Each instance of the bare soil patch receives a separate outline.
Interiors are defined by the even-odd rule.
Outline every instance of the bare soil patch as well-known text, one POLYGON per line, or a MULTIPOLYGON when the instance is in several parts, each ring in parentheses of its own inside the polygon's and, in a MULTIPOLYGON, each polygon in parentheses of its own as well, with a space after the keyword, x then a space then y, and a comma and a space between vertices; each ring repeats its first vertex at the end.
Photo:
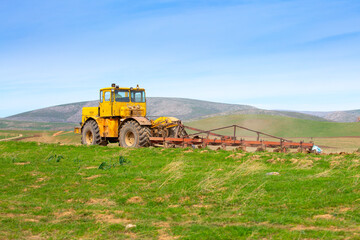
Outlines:
POLYGON ((352 209, 349 207, 342 207, 344 208, 340 208, 339 211, 339 212, 344 213, 349 211, 352 209))
POLYGON ((192 207, 199 208, 209 208, 212 206, 208 204, 195 204, 191 206, 194 206, 192 207))
POLYGON ((360 227, 350 227, 344 228, 332 226, 326 227, 309 226, 301 225, 297 225, 289 229, 292 231, 298 231, 311 230, 322 231, 339 232, 358 232, 360 231, 360 227))
POLYGON ((174 236, 169 235, 170 228, 170 224, 167 222, 158 222, 154 224, 157 227, 159 227, 158 231, 159 237, 158 235, 158 240, 170 240, 177 239, 180 237, 174 236))
POLYGON ((136 181, 145 181, 145 179, 141 178, 135 178, 136 181))
POLYGON ((241 158, 246 154, 242 153, 235 153, 230 155, 224 158, 226 159, 231 158, 236 159, 240 159, 241 158))
POLYGON ((309 159, 299 159, 293 158, 289 160, 292 162, 295 166, 296 164, 296 168, 304 169, 308 168, 312 168, 313 166, 313 160, 309 159))
POLYGON ((42 182, 46 180, 46 178, 45 177, 41 177, 37 179, 36 182, 42 182))
POLYGON ((180 203, 184 203, 190 200, 190 197, 186 196, 185 197, 181 197, 179 200, 180 203))
POLYGON ((125 224, 130 222, 131 221, 127 219, 119 218, 116 217, 112 214, 102 214, 98 213, 100 214, 95 214, 95 218, 97 222, 103 222, 113 224, 125 224))
POLYGON ((27 236, 26 239, 31 240, 40 240, 47 239, 45 238, 40 235, 29 235, 31 236, 27 236))
POLYGON ((142 203, 143 201, 143 199, 139 196, 135 196, 130 198, 125 202, 130 203, 142 203))
POLYGON ((59 135, 64 132, 62 131, 61 131, 54 133, 52 136, 54 137, 59 135))
POLYGON ((14 163, 14 165, 26 165, 31 163, 29 162, 16 162, 18 163, 14 163))
POLYGON ((17 136, 3 139, 0 139, 0 141, 6 141, 19 139, 23 137, 23 136, 24 135, 20 134, 17 136))
POLYGON ((1 217, 12 218, 19 218, 23 221, 28 222, 38 222, 43 218, 45 217, 43 216, 35 216, 24 214, 4 213, 6 214, 0 214, 1 217))
POLYGON ((95 205, 110 206, 115 206, 116 204, 115 202, 107 199, 95 199, 91 198, 87 203, 86 201, 86 204, 91 205, 95 205))
POLYGON ((312 218, 315 219, 324 219, 328 220, 331 219, 335 219, 335 217, 333 215, 329 214, 324 214, 322 215, 316 215, 312 218))
POLYGON ((91 180, 99 177, 102 175, 92 175, 94 176, 90 176, 85 178, 87 180, 91 180))
POLYGON ((170 205, 167 207, 171 208, 175 208, 181 206, 177 204, 173 204, 175 205, 170 205))
POLYGON ((75 210, 71 209, 68 209, 68 210, 56 212, 54 214, 56 218, 71 217, 75 215, 76 214, 75 210))
POLYGON ((155 200, 155 202, 164 202, 164 198, 160 197, 156 197, 155 200))
POLYGON ((95 166, 88 166, 90 167, 85 167, 85 169, 97 169, 99 167, 95 166))

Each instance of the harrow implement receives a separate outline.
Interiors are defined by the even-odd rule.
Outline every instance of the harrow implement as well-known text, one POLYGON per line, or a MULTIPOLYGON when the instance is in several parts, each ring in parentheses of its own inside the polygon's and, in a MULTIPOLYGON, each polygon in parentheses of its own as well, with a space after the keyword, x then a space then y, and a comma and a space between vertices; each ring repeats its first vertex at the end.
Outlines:
POLYGON ((274 148, 278 151, 285 152, 290 148, 296 148, 300 151, 310 151, 314 144, 312 143, 306 143, 302 141, 298 142, 294 142, 290 140, 247 128, 239 125, 232 125, 209 130, 203 130, 187 126, 180 124, 178 127, 184 130, 187 129, 196 132, 188 135, 186 131, 182 131, 186 133, 183 137, 150 137, 151 145, 159 145, 166 148, 171 146, 186 147, 190 146, 195 147, 204 148, 208 146, 220 146, 223 150, 227 147, 237 147, 246 150, 246 147, 256 147, 259 149, 274 148), (256 134, 256 140, 247 140, 237 137, 236 133, 238 129, 248 131, 256 134), (214 132, 221 130, 232 129, 233 129, 233 135, 231 136, 222 135, 214 132), (262 140, 260 136, 264 136, 272 140, 262 140))

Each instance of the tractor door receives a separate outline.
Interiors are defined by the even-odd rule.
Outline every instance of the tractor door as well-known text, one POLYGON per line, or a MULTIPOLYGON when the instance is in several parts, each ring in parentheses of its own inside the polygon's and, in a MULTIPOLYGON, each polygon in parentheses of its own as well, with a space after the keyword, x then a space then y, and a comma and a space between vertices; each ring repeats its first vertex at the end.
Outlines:
POLYGON ((111 94, 111 90, 102 90, 104 91, 100 91, 100 116, 103 117, 112 116, 112 103, 111 94))

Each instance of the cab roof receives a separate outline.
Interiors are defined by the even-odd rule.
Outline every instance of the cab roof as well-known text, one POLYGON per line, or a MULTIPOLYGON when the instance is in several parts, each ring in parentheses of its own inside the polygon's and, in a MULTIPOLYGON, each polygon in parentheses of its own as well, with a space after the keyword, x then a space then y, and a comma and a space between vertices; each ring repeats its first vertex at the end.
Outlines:
POLYGON ((113 87, 109 87, 107 88, 101 88, 100 91, 107 90, 132 90, 141 91, 145 91, 145 89, 143 88, 125 88, 113 87))

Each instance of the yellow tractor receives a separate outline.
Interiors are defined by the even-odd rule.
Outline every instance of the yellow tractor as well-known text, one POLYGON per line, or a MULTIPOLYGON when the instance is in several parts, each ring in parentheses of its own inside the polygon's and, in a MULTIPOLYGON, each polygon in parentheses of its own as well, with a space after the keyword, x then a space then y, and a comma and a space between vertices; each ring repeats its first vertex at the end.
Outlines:
POLYGON ((186 132, 182 126, 181 121, 176 118, 170 117, 161 117, 155 120, 149 120, 146 116, 146 104, 145 89, 137 87, 135 88, 121 88, 113 83, 110 88, 104 88, 100 89, 100 98, 98 107, 84 107, 82 110, 82 116, 81 127, 75 127, 74 132, 82 135, 82 144, 89 145, 105 145, 118 142, 121 147, 146 147, 151 146, 150 137, 183 137, 187 135, 186 132))

